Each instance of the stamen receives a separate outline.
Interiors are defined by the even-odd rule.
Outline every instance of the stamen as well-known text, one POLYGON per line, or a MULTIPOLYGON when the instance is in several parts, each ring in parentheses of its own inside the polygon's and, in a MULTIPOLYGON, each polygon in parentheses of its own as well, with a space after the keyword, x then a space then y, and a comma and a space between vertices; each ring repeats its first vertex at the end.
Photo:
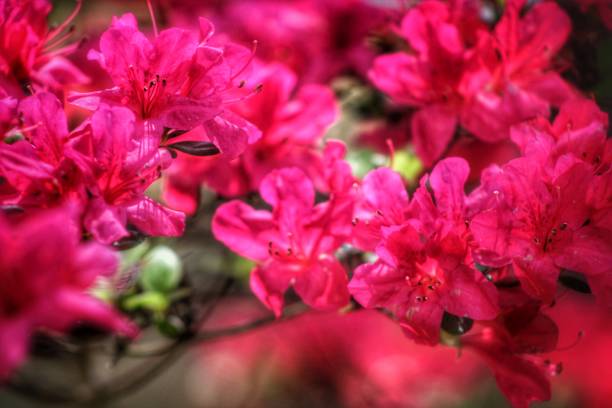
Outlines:
POLYGON ((251 53, 245 64, 238 70, 238 72, 231 77, 231 80, 233 80, 245 71, 246 69, 251 63, 254 58, 257 49, 258 41, 254 40, 252 44, 251 53))
POLYGON ((152 4, 151 0, 147 0, 147 5, 150 16, 152 23, 154 34, 156 38, 158 35, 158 29, 152 4))
POLYGON ((47 35, 46 42, 44 43, 48 44, 58 35, 65 30, 68 25, 72 22, 79 12, 81 8, 82 4, 82 0, 77 0, 75 8, 65 21, 47 35))

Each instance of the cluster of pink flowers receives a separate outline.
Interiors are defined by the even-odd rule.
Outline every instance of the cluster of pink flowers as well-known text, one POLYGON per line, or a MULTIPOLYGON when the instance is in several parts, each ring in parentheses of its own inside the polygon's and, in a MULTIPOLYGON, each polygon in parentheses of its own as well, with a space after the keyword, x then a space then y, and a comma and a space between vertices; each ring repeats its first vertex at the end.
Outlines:
MULTIPOLYGON (((184 234, 187 216, 197 213, 203 185, 228 201, 219 205, 211 221, 212 235, 234 252, 255 262, 250 275, 251 292, 277 317, 282 317, 287 292, 293 291, 310 308, 328 311, 361 307, 386 311, 416 344, 456 346, 481 356, 493 371, 500 389, 516 408, 550 398, 550 379, 560 368, 540 355, 557 349, 558 325, 543 312, 557 298, 559 283, 591 293, 602 307, 612 307, 612 145, 608 136, 608 117, 593 100, 561 75, 564 62, 559 55, 572 30, 570 17, 552 0, 529 5, 523 0, 509 0, 496 23, 482 19, 481 2, 474 0, 427 0, 390 10, 360 0, 230 1, 204 6, 196 29, 170 28, 145 35, 132 14, 115 17, 86 57, 107 73, 112 87, 86 90, 87 73, 65 57, 80 45, 64 43, 74 35, 69 26, 80 8, 54 30, 47 27, 49 1, 0 1, 0 287, 0 350, 0 379, 6 378, 26 357, 29 339, 35 331, 65 332, 83 321, 132 338, 139 330, 111 306, 87 294, 99 277, 112 276, 117 270, 117 251, 134 236, 177 237, 184 234), (347 158, 349 142, 323 137, 343 114, 329 81, 348 73, 390 98, 387 103, 407 110, 396 129, 427 169, 410 193, 403 175, 389 167, 379 167, 358 178, 347 158), (455 138, 510 145, 510 154, 493 154, 481 175, 462 157, 448 157, 447 152, 455 138), (395 37, 396 52, 379 55, 367 40, 372 34, 395 37), (155 181, 161 184, 161 200, 147 193, 155 181), (215 36, 212 20, 228 34, 215 36), (78 121, 67 106, 80 110, 78 121), (263 201, 243 201, 258 194, 263 201)), ((393 157, 393 137, 383 129, 371 134, 377 145, 389 145, 393 157)), ((173 6, 169 20, 184 23, 185 12, 173 6)))
POLYGON ((0 99, 0 187, 2 259, 0 269, 2 292, 0 303, 0 347, 4 350, 0 364, 0 376, 5 377, 25 358, 30 336, 35 330, 65 331, 82 321, 132 336, 138 331, 119 317, 112 307, 86 294, 98 277, 114 275, 118 265, 113 247, 121 248, 124 240, 136 235, 177 237, 184 233, 186 214, 166 207, 144 193, 168 169, 179 152, 195 156, 218 155, 228 161, 260 137, 259 129, 228 107, 249 97, 259 90, 243 85, 253 54, 252 50, 213 37, 214 29, 210 21, 199 19, 199 32, 174 28, 161 31, 151 39, 139 30, 135 17, 131 13, 114 18, 112 24, 100 37, 100 51, 90 50, 88 59, 98 62, 114 83, 115 87, 85 93, 69 92, 64 79, 84 83, 88 78, 63 56, 75 49, 73 45, 57 49, 74 31, 67 27, 79 9, 55 30, 48 30, 46 20, 52 6, 45 0, 23 2, 1 2, 0 99), (78 126, 70 127, 66 107, 60 98, 90 111, 78 126))

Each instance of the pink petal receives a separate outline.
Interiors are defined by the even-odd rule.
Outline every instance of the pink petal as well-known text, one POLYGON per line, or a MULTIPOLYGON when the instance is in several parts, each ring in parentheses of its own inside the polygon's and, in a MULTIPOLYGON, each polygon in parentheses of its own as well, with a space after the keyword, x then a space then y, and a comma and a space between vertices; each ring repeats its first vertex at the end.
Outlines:
POLYGON ((260 301, 274 313, 277 318, 281 316, 284 302, 284 292, 289 288, 292 278, 295 278, 294 272, 287 270, 282 264, 270 263, 255 268, 251 273, 250 282, 251 289, 260 301))
POLYGON ((444 213, 457 215, 461 217, 463 212, 465 197, 464 187, 470 171, 468 163, 464 159, 452 157, 442 160, 434 167, 429 178, 430 184, 435 196, 437 208, 444 213))
POLYGON ((261 137, 261 133, 254 125, 235 114, 229 111, 225 111, 214 118, 205 122, 203 126, 209 139, 219 148, 227 160, 231 159, 239 155, 246 149, 247 145, 255 142, 261 137))
POLYGON ((275 223, 271 213, 267 211, 256 210, 240 201, 234 200, 220 206, 215 213, 212 222, 212 231, 215 238, 223 243, 235 252, 247 258, 259 261, 265 260, 269 257, 268 248, 269 242, 274 239, 276 235, 275 228, 275 223))
POLYGON ((439 302, 429 300, 424 302, 416 303, 412 303, 407 309, 404 316, 400 316, 399 323, 406 335, 418 344, 437 345, 440 339, 440 326, 442 321, 443 309, 439 302))
POLYGON ((314 205, 315 194, 314 187, 312 183, 301 169, 288 167, 270 172, 262 181, 260 185, 260 193, 263 199, 274 208, 278 208, 283 211, 294 212, 302 214, 310 211, 314 205))
POLYGON ((516 258, 513 261, 514 272, 521 283, 522 288, 531 296, 544 302, 551 302, 556 292, 557 282, 560 271, 559 267, 555 265, 551 258, 545 256, 534 258, 532 257, 516 258))
POLYGON ((320 310, 332 310, 340 308, 347 305, 349 300, 349 296, 347 288, 348 281, 346 272, 342 265, 334 258, 330 256, 319 257, 319 258, 303 270, 302 275, 296 279, 294 286, 296 292, 306 304, 315 309, 320 310))
POLYGON ((115 84, 129 84, 128 72, 133 69, 138 79, 142 82, 147 79, 143 76, 145 71, 149 69, 149 65, 148 58, 153 49, 152 45, 143 33, 139 31, 135 15, 128 13, 119 18, 115 17, 111 26, 108 30, 103 33, 100 39, 100 51, 103 56, 104 67, 108 72, 115 84))
POLYGON ((443 298, 442 303, 445 310, 454 315, 462 317, 469 317, 475 320, 491 320, 495 318, 499 312, 496 287, 479 273, 465 266, 461 266, 447 274, 447 284, 449 288, 449 293, 443 298))
POLYGON ((128 221, 141 231, 150 236, 162 236, 175 237, 180 236, 184 233, 185 225, 185 214, 179 211, 172 210, 163 206, 150 198, 146 197, 135 205, 127 208, 127 213, 128 221))
POLYGON ((21 101, 19 108, 19 113, 23 115, 24 125, 34 127, 27 133, 30 140, 45 156, 60 161, 63 151, 63 145, 68 137, 68 130, 66 116, 62 105, 55 95, 46 92, 42 92, 21 101))
POLYGON ((349 292, 363 307, 368 308, 384 307, 392 309, 398 302, 407 301, 398 295, 402 293, 401 289, 406 286, 404 274, 399 272, 395 269, 388 266, 381 262, 377 262, 373 264, 364 264, 357 267, 348 286, 349 292))
POLYGON ((125 227, 127 219, 127 215, 121 210, 110 206, 105 203, 103 199, 99 198, 93 198, 89 203, 85 213, 83 223, 87 231, 89 231, 98 242, 105 244, 110 244, 124 237, 130 235, 125 227))
POLYGON ((412 119, 411 130, 413 137, 413 141, 416 153, 426 166, 430 166, 443 154, 453 137, 457 123, 457 118, 455 113, 450 109, 442 105, 431 105, 420 110, 413 115, 412 119))

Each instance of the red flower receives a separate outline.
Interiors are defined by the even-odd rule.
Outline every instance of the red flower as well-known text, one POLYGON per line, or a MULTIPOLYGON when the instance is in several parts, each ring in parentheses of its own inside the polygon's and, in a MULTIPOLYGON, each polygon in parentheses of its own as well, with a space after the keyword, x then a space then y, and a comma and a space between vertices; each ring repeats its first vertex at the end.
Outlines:
POLYGON ((203 181, 219 194, 226 196, 242 195, 257 190, 261 181, 271 170, 289 166, 296 166, 305 171, 319 186, 322 169, 322 159, 317 144, 337 116, 337 108, 332 91, 326 87, 312 84, 297 88, 297 76, 287 68, 279 64, 256 64, 254 72, 248 82, 263 84, 263 88, 261 93, 232 106, 231 110, 259 128, 262 133, 262 138, 252 145, 239 157, 231 161, 222 156, 209 160, 203 160, 181 155, 170 171, 170 175, 167 180, 164 198, 174 207, 191 213, 195 210, 197 193, 203 181))
POLYGON ((474 352, 482 358, 494 373, 498 387, 515 408, 528 408, 531 402, 550 400, 551 394, 550 377, 560 373, 561 365, 552 363, 538 355, 553 351, 557 346, 559 333, 556 323, 540 311, 541 303, 527 300, 520 290, 507 289, 500 292, 503 312, 495 321, 478 323, 470 332, 459 339, 461 347, 474 352))
POLYGON ((118 262, 116 255, 110 250, 96 243, 79 244, 80 228, 72 222, 72 214, 65 210, 54 210, 38 214, 17 225, 11 225, 0 216, 0 242, 3 252, 0 262, 0 346, 0 379, 4 379, 26 359, 31 335, 38 330, 49 330, 53 332, 65 332, 78 323, 87 322, 129 336, 136 335, 137 329, 107 305, 85 293, 98 277, 112 275, 116 270, 118 262))
MULTIPOLYGON (((272 212, 255 209, 239 201, 232 201, 219 207, 214 217, 212 226, 215 237, 240 255, 256 261, 257 265, 251 274, 251 287, 256 296, 279 317, 282 312, 284 292, 292 285, 305 303, 316 309, 332 309, 347 305, 348 299, 346 272, 333 253, 349 239, 352 210, 352 200, 341 190, 333 191, 329 201, 314 205, 315 191, 312 183, 299 168, 286 168, 272 171, 260 184, 260 195, 272 208, 272 212)), ((350 179, 348 183, 333 183, 345 189, 351 184, 350 179)))
POLYGON ((403 220, 404 199, 400 194, 395 218, 401 222, 396 226, 382 226, 382 239, 375 250, 379 258, 374 264, 365 264, 357 268, 349 285, 349 290, 358 302, 367 308, 382 307, 392 311, 408 336, 421 343, 434 345, 438 343, 441 323, 444 311, 457 316, 475 319, 493 319, 497 314, 498 308, 495 288, 481 273, 470 267, 469 237, 464 219, 464 195, 463 188, 469 169, 463 160, 451 158, 440 162, 434 169, 427 182, 424 178, 412 204, 415 217, 403 220), (428 183, 433 191, 433 198, 426 188, 428 183))
POLYGON ((62 46, 71 35, 71 31, 66 30, 71 21, 77 14, 80 8, 80 1, 68 19, 56 28, 50 30, 47 24, 47 18, 52 8, 50 3, 46 0, 5 0, 0 3, 0 86, 6 87, 10 94, 16 97, 23 97, 22 87, 32 86, 37 90, 43 90, 47 89, 60 90, 63 85, 74 83, 85 83, 90 80, 75 66, 63 57, 76 49, 78 44, 62 46))
POLYGON ((425 164, 430 165, 442 155, 452 138, 458 123, 484 142, 496 142, 507 138, 510 126, 540 114, 546 114, 550 105, 558 105, 574 96, 574 91, 551 68, 551 60, 566 40, 570 30, 570 20, 556 4, 547 2, 536 5, 523 17, 518 16, 522 1, 509 1, 505 14, 492 33, 488 32, 485 25, 478 20, 477 9, 458 1, 448 4, 435 0, 430 0, 410 9, 402 21, 401 34, 413 49, 413 53, 399 52, 378 57, 369 75, 374 84, 398 103, 419 108, 412 118, 412 135, 415 149, 425 164))
POLYGON ((108 73, 115 84, 114 88, 83 94, 73 94, 70 99, 76 105, 93 110, 104 104, 112 106, 125 106, 132 110, 138 119, 146 120, 148 131, 160 138, 165 128, 183 130, 191 130, 199 126, 203 133, 200 138, 214 142, 225 155, 233 157, 242 152, 248 143, 259 138, 259 132, 252 125, 228 111, 226 106, 239 98, 239 82, 252 57, 252 52, 230 43, 218 46, 212 45, 210 39, 214 31, 211 23, 204 19, 200 19, 200 35, 188 30, 173 28, 161 31, 152 43, 139 29, 134 15, 126 14, 119 18, 114 17, 110 28, 102 34, 100 41, 100 52, 90 50, 89 59, 97 60, 108 73))

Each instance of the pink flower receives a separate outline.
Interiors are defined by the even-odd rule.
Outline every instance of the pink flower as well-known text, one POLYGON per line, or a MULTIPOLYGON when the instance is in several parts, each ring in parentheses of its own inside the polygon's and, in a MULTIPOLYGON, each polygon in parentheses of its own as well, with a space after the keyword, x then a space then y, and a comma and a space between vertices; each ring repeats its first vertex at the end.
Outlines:
MULTIPOLYGON (((596 186, 592 168, 587 164, 569 155, 565 155, 558 160, 551 174, 547 174, 542 165, 529 158, 517 158, 501 168, 494 167, 483 173, 483 183, 479 193, 485 192, 483 210, 477 213, 471 221, 471 229, 481 251, 485 252, 482 262, 493 266, 511 262, 515 273, 527 293, 544 301, 551 301, 555 293, 556 283, 560 270, 564 268, 586 275, 587 279, 603 279, 610 275, 612 249, 609 238, 609 202, 601 209, 595 223, 591 222, 592 210, 589 206, 589 190, 596 186)), ((602 301, 610 302, 607 295, 602 301)))
POLYGON ((231 196, 241 195, 257 190, 261 181, 271 170, 289 166, 295 166, 301 168, 312 178, 318 181, 321 177, 322 158, 317 145, 327 129, 336 118, 338 109, 332 91, 327 87, 312 84, 297 88, 297 76, 281 64, 256 64, 253 75, 249 78, 249 82, 262 84, 263 88, 261 93, 231 107, 232 111, 257 126, 262 132, 262 138, 252 145, 239 157, 230 161, 223 157, 207 161, 199 160, 200 164, 193 158, 182 154, 171 169, 164 198, 174 207, 192 213, 196 206, 195 197, 203 181, 220 195, 231 196))
MULTIPOLYGON (((381 200, 389 211, 385 223, 400 222, 395 225, 382 225, 381 232, 382 238, 376 249, 378 260, 372 264, 364 264, 357 268, 349 285, 349 290, 356 300, 366 308, 383 307, 393 312, 406 334, 417 342, 434 345, 438 343, 441 322, 445 311, 454 315, 479 320, 494 319, 498 311, 496 289, 480 273, 471 267, 469 234, 464 219, 464 196, 463 187, 470 169, 463 160, 452 158, 441 161, 436 167, 427 181, 424 177, 412 203, 414 217, 406 218, 404 210, 407 198, 401 194, 390 197, 392 202, 381 200), (433 192, 429 193, 428 184, 433 192)), ((376 176, 381 179, 380 185, 392 185, 394 178, 391 172, 379 172, 376 176)), ((379 214, 385 216, 385 211, 379 209, 379 214)))
POLYGON ((542 114, 547 114, 550 105, 558 105, 574 96, 575 92, 551 68, 551 60, 566 40, 570 30, 569 17, 553 2, 538 3, 523 17, 518 17, 522 1, 509 1, 505 14, 492 33, 479 21, 476 8, 460 1, 454 1, 448 4, 435 0, 428 0, 410 9, 403 19, 400 32, 414 51, 410 53, 400 52, 381 56, 376 59, 369 75, 374 84, 398 103, 419 108, 412 118, 412 136, 416 152, 427 165, 434 163, 445 151, 459 124, 485 142, 498 142, 508 137, 509 126, 542 114))
POLYGON ((265 202, 272 206, 272 211, 257 210, 239 201, 232 201, 219 207, 213 219, 212 227, 215 237, 237 253, 258 263, 251 273, 251 288, 257 297, 279 317, 282 312, 284 292, 292 286, 305 303, 316 309, 335 309, 348 304, 347 279, 345 269, 334 256, 334 252, 349 239, 352 201, 341 194, 331 194, 329 201, 315 205, 315 191, 312 183, 299 168, 286 168, 272 171, 260 184, 260 193, 265 202))
POLYGON ((128 223, 147 235, 177 236, 182 234, 184 227, 184 214, 165 208, 144 195, 145 191, 171 162, 170 153, 158 147, 157 140, 138 125, 132 112, 125 108, 110 108, 104 106, 97 110, 85 124, 73 132, 69 133, 63 108, 55 96, 49 93, 40 93, 23 100, 18 107, 25 126, 24 133, 26 140, 0 145, 0 173, 12 190, 0 196, 3 204, 31 208, 54 207, 69 201, 79 203, 85 210, 83 221, 85 228, 100 242, 109 244, 129 235, 126 227, 128 223))
POLYGON ((46 0, 5 0, 0 3, 0 86, 4 86, 12 96, 22 97, 26 87, 31 86, 37 90, 61 90, 62 86, 72 83, 86 83, 89 79, 75 66, 63 57, 76 49, 77 45, 62 46, 72 34, 66 30, 68 26, 80 9, 80 2, 67 20, 54 29, 50 30, 47 24, 47 18, 52 8, 50 3, 46 0))
POLYGON ((84 226, 98 241, 109 244, 129 235, 126 225, 132 225, 145 234, 153 236, 180 236, 183 232, 185 224, 185 214, 164 207, 144 194, 150 184, 161 176, 161 171, 170 165, 171 157, 167 150, 159 148, 154 138, 147 136, 144 130, 135 119, 133 113, 127 108, 102 106, 93 114, 87 126, 75 142, 75 146, 86 158, 85 181, 88 199, 84 217, 84 226))
POLYGON ((557 116, 552 124, 542 118, 516 126, 511 129, 511 138, 520 148, 524 155, 552 168, 562 156, 568 154, 592 166, 593 172, 601 174, 607 170, 612 162, 612 141, 607 138, 608 118, 593 101, 581 98, 568 101, 562 105, 557 116))
POLYGON ((515 309, 506 311, 494 322, 480 323, 472 332, 461 337, 460 341, 462 346, 467 350, 473 351, 483 359, 493 372, 498 386, 514 408, 528 408, 531 402, 538 401, 548 401, 551 397, 550 377, 560 373, 561 365, 551 363, 536 354, 553 351, 557 344, 558 336, 558 329, 555 323, 547 316, 539 312, 539 304, 528 304, 516 305, 515 309))
POLYGON ((119 18, 115 17, 109 29, 101 35, 99 52, 91 50, 88 57, 99 62, 106 70, 115 84, 113 88, 89 93, 73 94, 70 99, 73 104, 89 109, 94 110, 102 104, 113 106, 124 106, 132 110, 138 119, 147 121, 147 130, 161 139, 164 128, 182 130, 200 129, 199 139, 213 142, 224 154, 233 157, 243 151, 248 143, 259 138, 259 132, 249 123, 227 110, 228 105, 244 96, 239 88, 239 83, 252 57, 252 52, 233 44, 213 45, 211 39, 214 29, 210 22, 200 18, 200 34, 187 30, 172 28, 164 30, 151 42, 139 29, 134 15, 126 14, 119 18))
POLYGON ((26 140, 20 140, 12 144, 0 143, 0 173, 14 190, 14 195, 1 198, 3 204, 15 204, 24 207, 49 207, 57 205, 67 198, 80 194, 81 173, 78 164, 82 160, 80 155, 72 146, 63 107, 53 94, 44 92, 22 100, 18 108, 24 127, 23 134, 26 140))
POLYGON ((555 2, 545 1, 535 5, 521 17, 521 9, 526 2, 522 0, 513 0, 508 2, 504 14, 490 37, 480 45, 479 53, 484 63, 474 78, 480 76, 481 82, 463 111, 461 122, 463 126, 478 137, 486 141, 498 141, 508 137, 508 129, 513 125, 538 115, 547 115, 550 106, 558 106, 576 96, 576 91, 554 70, 553 59, 566 41, 571 31, 571 23, 569 17, 555 2))
POLYGON ((470 48, 471 44, 487 28, 475 18, 477 10, 458 7, 459 1, 449 4, 433 0, 421 3, 408 11, 401 24, 400 33, 406 40, 414 51, 413 53, 398 52, 378 57, 369 73, 370 78, 378 88, 387 94, 397 103, 420 108, 412 117, 412 136, 416 151, 426 164, 431 164, 441 155, 453 136, 465 99, 461 89, 466 87, 466 74, 472 69, 474 53, 470 48))
POLYGON ((0 347, 3 351, 0 355, 0 378, 4 379, 26 359, 31 335, 38 330, 47 330, 61 333, 80 323, 86 322, 132 337, 138 332, 135 326, 123 318, 109 306, 85 293, 99 276, 110 276, 115 272, 118 261, 116 255, 108 249, 95 243, 79 244, 80 228, 72 222, 72 214, 65 210, 54 210, 33 216, 18 224, 10 224, 4 218, 0 218, 0 246, 4 249, 0 262, 0 347))

